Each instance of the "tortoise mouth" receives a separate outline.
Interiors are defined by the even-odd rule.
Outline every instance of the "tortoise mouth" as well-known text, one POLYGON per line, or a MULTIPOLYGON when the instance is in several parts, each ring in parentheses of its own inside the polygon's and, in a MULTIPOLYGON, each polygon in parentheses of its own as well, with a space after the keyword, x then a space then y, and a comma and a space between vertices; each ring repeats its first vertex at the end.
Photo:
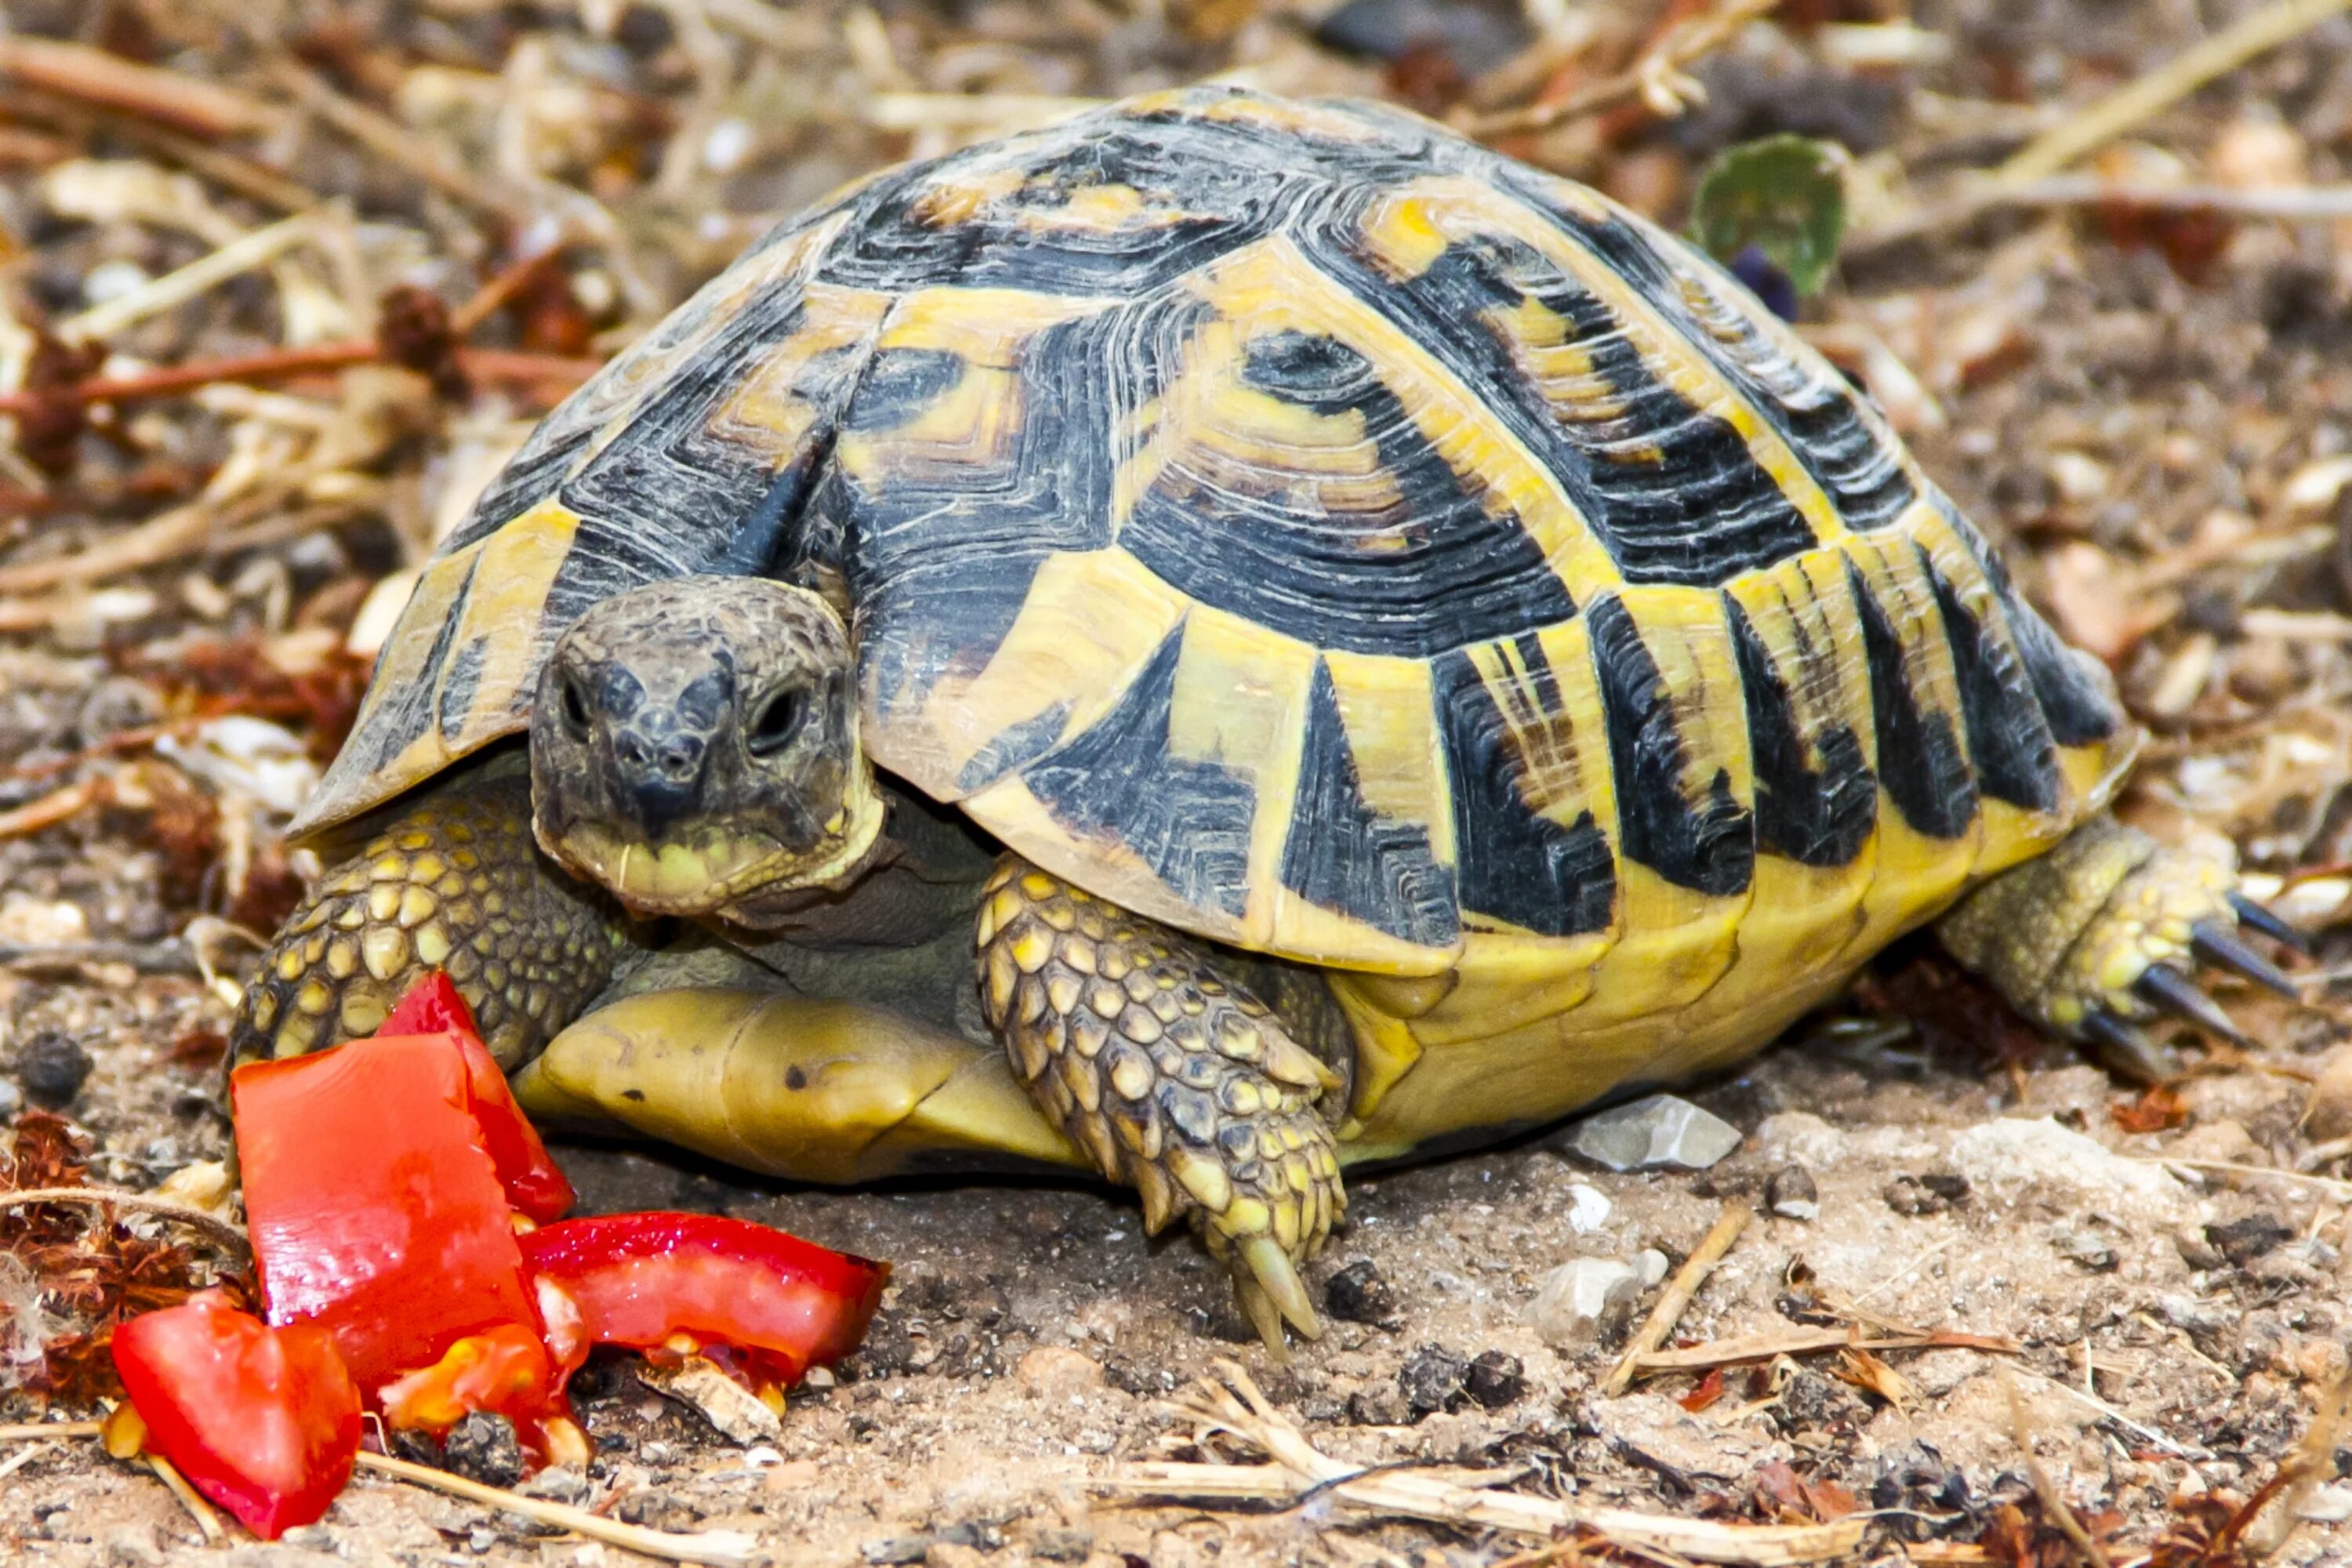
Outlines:
POLYGON ((624 837, 591 824, 574 822, 560 834, 540 833, 543 847, 569 869, 604 887, 636 914, 753 921, 754 906, 780 891, 822 885, 856 868, 872 846, 880 824, 844 820, 840 833, 831 833, 810 849, 794 850, 763 832, 718 825, 700 825, 685 833, 651 841, 624 837))

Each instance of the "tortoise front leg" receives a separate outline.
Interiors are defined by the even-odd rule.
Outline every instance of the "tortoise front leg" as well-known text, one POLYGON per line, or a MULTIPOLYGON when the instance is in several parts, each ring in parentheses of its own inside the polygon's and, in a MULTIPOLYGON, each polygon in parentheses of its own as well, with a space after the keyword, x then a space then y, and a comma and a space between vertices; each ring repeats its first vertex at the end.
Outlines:
POLYGON ((1311 1339, 1321 1331, 1297 1267, 1318 1251, 1345 1205, 1335 1139, 1317 1103, 1339 1082, 1254 994, 1220 973, 1217 957, 1201 942, 1101 900, 1011 856, 984 887, 977 926, 979 978, 984 1011, 1020 1077, 1046 1114, 1108 1178, 1138 1189, 1150 1231, 1188 1213, 1210 1250, 1232 1268, 1241 1306, 1273 1351, 1281 1351, 1283 1320, 1311 1339))
POLYGON ((331 869, 278 932, 240 1006, 230 1041, 229 1062, 299 1055, 374 1031, 409 984, 434 967, 446 969, 473 1010, 490 1050, 509 1070, 531 1057, 606 985, 626 927, 612 904, 552 866, 532 840, 529 780, 507 777, 470 779, 422 800, 389 823, 358 855, 331 869))

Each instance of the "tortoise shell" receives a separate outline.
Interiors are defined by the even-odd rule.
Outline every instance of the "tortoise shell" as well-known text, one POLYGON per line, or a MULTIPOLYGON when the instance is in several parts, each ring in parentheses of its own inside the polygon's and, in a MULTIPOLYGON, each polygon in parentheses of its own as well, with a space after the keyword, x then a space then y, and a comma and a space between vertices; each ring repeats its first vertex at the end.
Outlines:
POLYGON ((1609 201, 1387 108, 1200 89, 1155 95, 870 179, 773 232, 548 418, 425 572, 386 648, 355 731, 299 827, 348 820, 526 724, 540 665, 562 628, 604 595, 686 573, 768 573, 825 588, 849 613, 861 659, 863 742, 876 762, 1096 894, 1203 936, 1308 961, 1402 976, 1444 973, 1478 930, 1543 942, 1746 908, 1763 862, 1785 869, 1772 889, 1859 889, 1898 847, 1933 901, 2053 842, 2109 793, 2130 748, 2102 671, 2061 644, 1868 405, 1712 261, 1609 201))

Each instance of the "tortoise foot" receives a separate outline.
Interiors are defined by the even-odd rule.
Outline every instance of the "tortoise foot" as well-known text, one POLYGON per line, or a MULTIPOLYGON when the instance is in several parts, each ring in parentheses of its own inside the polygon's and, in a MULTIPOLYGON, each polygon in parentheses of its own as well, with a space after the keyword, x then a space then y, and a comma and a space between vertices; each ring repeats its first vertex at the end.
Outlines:
POLYGON ((1187 1215, 1212 1253, 1232 1268, 1242 1310, 1278 1355, 1286 1324, 1309 1339, 1321 1331, 1300 1273, 1345 1209, 1336 1140, 1318 1104, 1339 1081, 1255 994, 1219 973, 1217 955, 1204 945, 1104 901, 1010 857, 985 885, 977 926, 982 1007, 1023 1081, 1048 1115, 1106 1176, 1138 1189, 1150 1231, 1187 1215))
POLYGON ((527 779, 480 780, 425 799, 388 823, 356 856, 331 868, 279 931, 247 989, 231 1034, 229 1062, 296 1056, 374 1031, 409 984, 433 968, 446 968, 472 1009, 492 1051, 509 1070, 534 1053, 603 988, 610 975, 622 928, 607 904, 553 868, 533 844, 527 779))
POLYGON ((2230 971, 2294 999, 2300 988, 2241 935, 2241 927, 2281 942, 2300 944, 2294 929, 2237 891, 2233 873, 2213 858, 2168 848, 2136 830, 2102 817, 2082 826, 2048 854, 1992 879, 1942 921, 1937 934, 1954 956, 1988 978, 2018 1010, 2062 1037, 2091 1045, 2127 1075, 2152 1079, 2166 1074, 2144 1026, 2168 1014, 2239 1045, 2248 1043, 2243 1033, 2199 984, 2200 965, 2230 971))

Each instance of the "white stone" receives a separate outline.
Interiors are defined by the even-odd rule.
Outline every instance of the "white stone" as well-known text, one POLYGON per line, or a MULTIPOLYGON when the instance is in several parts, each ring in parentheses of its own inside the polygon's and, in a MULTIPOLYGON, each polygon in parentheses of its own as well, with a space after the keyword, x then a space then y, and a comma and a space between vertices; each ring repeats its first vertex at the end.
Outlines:
POLYGON ((1644 1248, 1633 1257, 1633 1265, 1644 1289, 1654 1288, 1664 1280, 1670 1268, 1670 1260, 1664 1252, 1655 1248, 1644 1248))
POLYGON ((1597 1189, 1586 1184, 1571 1184, 1568 1190, 1571 1204, 1567 1218, 1570 1229, 1574 1234, 1584 1235, 1595 1233, 1605 1226, 1612 1211, 1611 1200, 1597 1189))
POLYGON ((1664 1168, 1706 1170, 1738 1149, 1743 1138, 1738 1129, 1688 1101, 1668 1095, 1654 1095, 1587 1117, 1570 1134, 1569 1146, 1576 1154, 1609 1169, 1621 1172, 1664 1168))
POLYGON ((1610 1329, 1626 1321, 1640 1300, 1642 1286, 1639 1273, 1625 1262, 1612 1258, 1578 1258, 1550 1271, 1541 1280, 1528 1316, 1530 1325, 1548 1344, 1563 1349, 1591 1344, 1610 1329))

